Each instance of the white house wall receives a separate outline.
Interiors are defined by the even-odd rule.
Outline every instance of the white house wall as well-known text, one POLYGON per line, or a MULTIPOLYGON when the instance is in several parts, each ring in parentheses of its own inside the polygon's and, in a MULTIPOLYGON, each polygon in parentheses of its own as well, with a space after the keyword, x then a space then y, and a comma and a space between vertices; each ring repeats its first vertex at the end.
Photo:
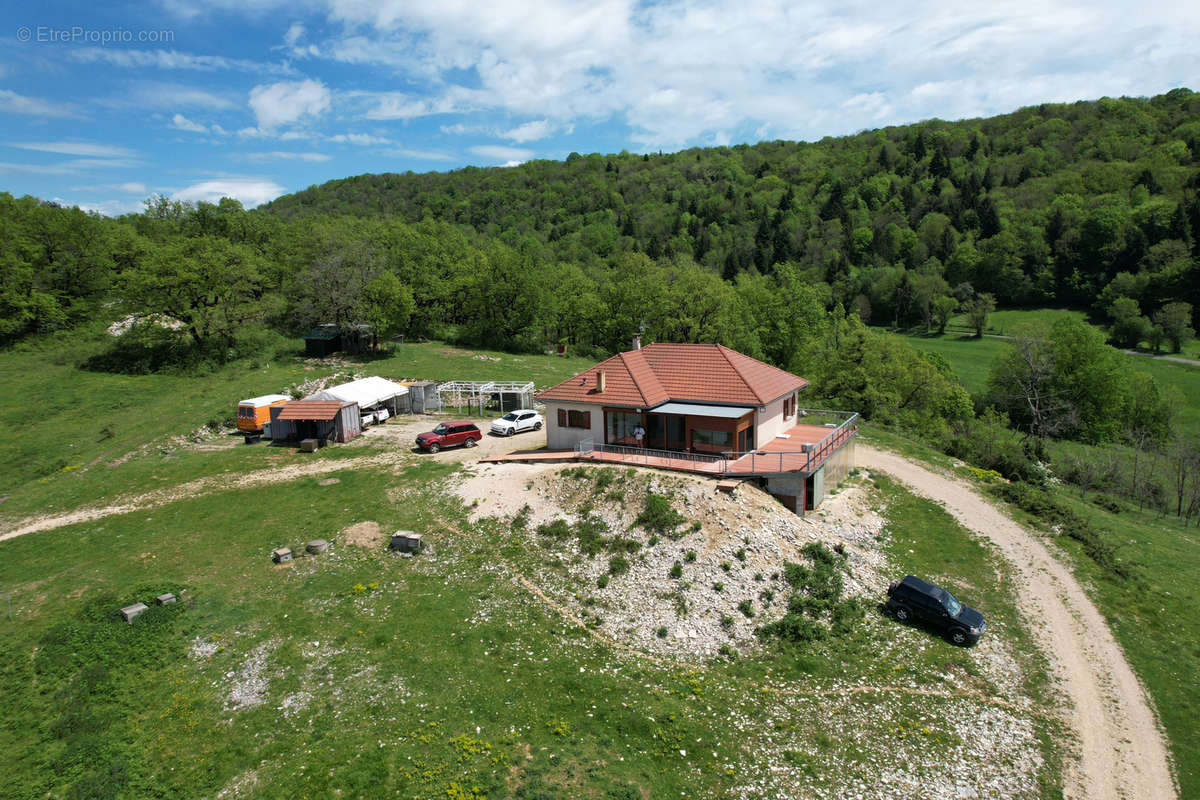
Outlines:
POLYGON ((795 416, 784 420, 784 401, 796 395, 790 394, 767 405, 765 411, 756 411, 756 421, 755 438, 756 446, 761 447, 774 440, 779 433, 783 433, 796 424, 795 416))
POLYGON ((604 443, 604 414, 603 407, 587 404, 564 403, 551 401, 547 403, 545 412, 547 439, 547 448, 553 450, 573 449, 582 441, 589 438, 598 444, 604 443), (591 412, 591 429, 565 427, 560 427, 558 423, 558 409, 585 411, 591 412))

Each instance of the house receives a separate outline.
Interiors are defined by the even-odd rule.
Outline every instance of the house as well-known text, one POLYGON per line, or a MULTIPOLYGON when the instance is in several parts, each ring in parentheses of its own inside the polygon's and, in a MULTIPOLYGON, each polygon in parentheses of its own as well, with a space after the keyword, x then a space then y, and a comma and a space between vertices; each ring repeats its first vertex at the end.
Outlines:
POLYGON ((587 438, 604 444, 635 445, 634 431, 640 424, 645 430, 644 446, 654 449, 716 453, 750 451, 786 432, 797 416, 797 394, 809 384, 806 380, 720 345, 655 343, 617 355, 537 395, 547 408, 547 446, 552 449, 573 448, 587 438))
POLYGON ((826 483, 832 488, 850 469, 858 415, 847 412, 809 412, 799 407, 799 394, 808 384, 807 380, 720 345, 656 343, 640 348, 636 339, 634 349, 614 356, 536 395, 546 408, 548 450, 576 450, 583 457, 716 474, 758 478, 793 511, 815 508, 824 496, 826 483), (635 435, 640 426, 644 434, 640 444, 635 435))

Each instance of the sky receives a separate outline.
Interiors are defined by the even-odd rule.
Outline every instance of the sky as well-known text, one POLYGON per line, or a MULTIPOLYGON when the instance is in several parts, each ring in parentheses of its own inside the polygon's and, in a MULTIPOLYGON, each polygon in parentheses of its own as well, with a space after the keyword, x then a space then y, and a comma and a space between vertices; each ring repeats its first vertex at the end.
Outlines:
POLYGON ((448 0, 163 0, 39 4, 0 0, 0 189, 113 215, 138 211, 152 194, 193 202, 235 197, 248 208, 331 179, 371 172, 442 171, 465 166, 510 166, 532 159, 563 159, 569 154, 664 151, 782 139, 811 140, 933 118, 952 120, 1005 113, 1027 105, 1115 96, 1152 96, 1181 86, 1200 91, 1200 17, 1192 3, 1037 0, 885 3, 850 0, 703 2, 448 0))

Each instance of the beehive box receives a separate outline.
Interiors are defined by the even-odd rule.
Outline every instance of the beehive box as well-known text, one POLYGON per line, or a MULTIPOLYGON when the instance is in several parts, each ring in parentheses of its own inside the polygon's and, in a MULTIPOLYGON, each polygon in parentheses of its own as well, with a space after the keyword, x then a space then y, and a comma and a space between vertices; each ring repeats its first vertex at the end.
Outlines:
POLYGON ((131 623, 139 615, 148 610, 148 606, 143 603, 140 602, 121 608, 120 612, 122 617, 126 622, 131 623))
POLYGON ((421 534, 406 530, 400 530, 393 534, 389 545, 389 549, 405 553, 412 553, 419 552, 423 543, 423 538, 421 534))

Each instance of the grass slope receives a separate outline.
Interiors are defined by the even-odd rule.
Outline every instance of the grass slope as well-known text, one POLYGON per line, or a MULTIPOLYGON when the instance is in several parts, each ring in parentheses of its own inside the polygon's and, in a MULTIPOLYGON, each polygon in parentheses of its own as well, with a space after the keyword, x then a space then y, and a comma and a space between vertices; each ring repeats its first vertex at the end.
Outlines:
MULTIPOLYGON (((263 448, 250 448, 217 458, 202 452, 159 452, 178 449, 169 439, 187 435, 209 424, 232 423, 238 401, 246 397, 283 391, 303 381, 336 373, 376 374, 395 379, 528 380, 544 388, 592 365, 585 359, 459 349, 436 342, 398 345, 387 357, 340 358, 314 361, 292 356, 257 364, 238 363, 202 376, 107 374, 76 367, 103 343, 64 335, 27 342, 0 354, 0 422, 7 434, 0 443, 0 515, 10 517, 69 508, 129 491, 134 486, 159 488, 217 472, 277 465, 290 455, 263 448)), ((333 449, 322 452, 321 457, 342 457, 333 449)))
MULTIPOLYGON (((0 701, 7 712, 0 724, 0 780, 11 797, 213 796, 225 789, 253 797, 344 796, 607 798, 764 794, 785 777, 811 794, 821 787, 870 788, 901 760, 907 772, 938 777, 947 762, 969 769, 980 747, 959 733, 956 721, 1002 712, 971 699, 914 695, 888 688, 847 694, 846 686, 953 689, 963 682, 987 697, 1006 691, 980 675, 972 656, 930 633, 870 613, 854 636, 691 667, 630 656, 592 638, 521 588, 511 576, 545 560, 547 553, 495 523, 471 524, 439 484, 454 466, 415 459, 403 473, 348 467, 334 484, 309 478, 252 490, 238 489, 0 543, 0 584, 13 599, 13 618, 0 618, 0 701), (413 560, 335 542, 332 552, 282 568, 269 563, 270 549, 325 537, 364 520, 427 532, 431 551, 413 560), (184 603, 150 612, 131 627, 115 618, 116 607, 165 591, 182 592, 184 603)), ((877 502, 892 509, 891 547, 900 569, 950 578, 963 596, 985 607, 1014 653, 1029 649, 992 557, 937 508, 881 481, 877 502)), ((1056 727, 1034 715, 1045 764, 1039 772, 1038 796, 1057 793, 1056 727)), ((1035 666, 1020 690, 1041 698, 1045 681, 1035 666)), ((212 455, 236 466, 236 450, 212 455)))
MULTIPOLYGON (((1200 686, 1194 679, 1200 672, 1200 598, 1189 588, 1200 583, 1200 543, 1195 528, 1187 528, 1176 518, 1117 504, 1123 509, 1117 514, 1079 498, 1075 490, 1063 486, 1053 492, 1056 498, 1099 530, 1103 540, 1115 548, 1120 558, 1134 565, 1134 578, 1122 581, 1097 566, 1074 540, 1047 530, 1053 544, 1063 550, 1086 591, 1109 622, 1130 663, 1149 692, 1167 734, 1182 797, 1200 796, 1200 743, 1195 735, 1195 715, 1200 706, 1200 686)), ((866 426, 865 433, 872 441, 949 469, 955 469, 953 461, 921 443, 892 431, 866 426)), ((1044 528, 1041 521, 1010 505, 1009 513, 1032 529, 1044 528)), ((956 469, 963 479, 973 480, 971 473, 961 466, 956 469)), ((1087 445, 1070 445, 1076 451, 1087 452, 1087 445)), ((1104 496, 1092 493, 1089 498, 1100 499, 1104 496)))

